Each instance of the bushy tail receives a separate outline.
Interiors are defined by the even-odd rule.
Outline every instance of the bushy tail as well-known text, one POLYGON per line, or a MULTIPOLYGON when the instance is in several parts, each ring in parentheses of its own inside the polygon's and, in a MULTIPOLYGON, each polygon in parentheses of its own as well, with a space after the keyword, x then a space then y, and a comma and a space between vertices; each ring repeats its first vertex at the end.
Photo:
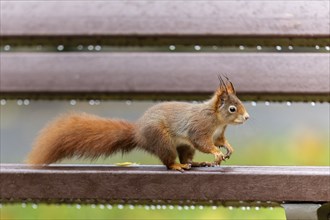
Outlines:
POLYGON ((100 156, 107 156, 119 151, 128 152, 137 146, 135 139, 136 130, 135 125, 126 121, 106 119, 84 113, 71 113, 58 118, 52 122, 42 130, 39 136, 36 140, 33 150, 28 156, 27 163, 32 164, 49 164, 65 158, 69 158, 74 156, 92 158, 96 158, 100 156))

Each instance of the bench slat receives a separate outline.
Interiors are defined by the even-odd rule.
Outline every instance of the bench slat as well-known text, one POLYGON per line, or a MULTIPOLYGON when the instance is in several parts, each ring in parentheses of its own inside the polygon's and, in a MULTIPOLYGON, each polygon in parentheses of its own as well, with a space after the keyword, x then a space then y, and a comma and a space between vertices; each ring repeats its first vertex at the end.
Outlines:
POLYGON ((329 77, 330 55, 319 53, 228 53, 224 54, 218 53, 74 53, 2 53, 1 58, 1 93, 20 92, 81 92, 132 93, 211 93, 218 85, 217 74, 222 73, 227 74, 234 83, 241 94, 270 94, 274 93, 283 94, 320 94, 327 95, 330 90, 328 81, 329 77))
POLYGON ((328 0, 320 1, 199 1, 133 1, 103 1, 91 2, 79 0, 81 1, 5 1, 1 3, 1 36, 80 36, 105 35, 109 36, 122 35, 131 35, 135 36, 144 35, 190 36, 195 35, 220 36, 277 36, 281 37, 290 36, 328 37, 330 25, 329 6, 328 0))
POLYGON ((174 171, 169 171, 163 166, 146 166, 126 167, 104 166, 89 166, 61 165, 38 168, 24 165, 1 164, 0 177, 1 199, 6 200, 10 199, 15 201, 25 199, 45 200, 50 199, 65 199, 132 200, 191 200, 206 201, 210 200, 225 201, 280 201, 321 202, 330 201, 330 180, 329 167, 280 167, 226 166, 211 168, 197 168, 181 173, 174 171))

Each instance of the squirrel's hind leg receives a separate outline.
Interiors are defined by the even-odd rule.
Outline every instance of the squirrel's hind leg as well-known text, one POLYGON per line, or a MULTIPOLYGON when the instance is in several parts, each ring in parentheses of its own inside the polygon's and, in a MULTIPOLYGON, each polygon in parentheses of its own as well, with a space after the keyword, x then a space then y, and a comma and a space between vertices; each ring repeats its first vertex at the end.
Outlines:
POLYGON ((179 156, 179 159, 180 163, 184 164, 189 163, 191 163, 193 159, 195 153, 195 149, 192 147, 188 145, 182 145, 177 147, 177 151, 179 156))
POLYGON ((146 142, 142 145, 145 150, 152 154, 156 155, 168 169, 177 170, 181 172, 192 167, 189 163, 183 164, 177 163, 175 162, 178 155, 173 143, 171 136, 167 130, 163 128, 154 126, 156 127, 148 126, 150 127, 146 127, 143 131, 143 135, 145 138, 146 142))
POLYGON ((187 163, 176 163, 175 160, 177 156, 177 154, 174 149, 170 147, 165 145, 165 147, 163 144, 162 153, 157 155, 159 156, 159 158, 168 169, 175 170, 182 172, 191 168, 191 164, 187 163))

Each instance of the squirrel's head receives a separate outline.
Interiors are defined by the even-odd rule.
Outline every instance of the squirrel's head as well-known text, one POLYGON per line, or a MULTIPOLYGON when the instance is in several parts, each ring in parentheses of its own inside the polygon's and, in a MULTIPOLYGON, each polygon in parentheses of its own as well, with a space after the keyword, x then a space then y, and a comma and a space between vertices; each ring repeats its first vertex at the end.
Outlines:
POLYGON ((215 110, 219 116, 220 120, 225 122, 225 124, 241 124, 245 122, 249 117, 249 115, 246 110, 243 104, 238 98, 233 85, 226 76, 224 81, 221 76, 218 76, 220 83, 219 87, 216 91, 214 97, 214 106, 215 110))

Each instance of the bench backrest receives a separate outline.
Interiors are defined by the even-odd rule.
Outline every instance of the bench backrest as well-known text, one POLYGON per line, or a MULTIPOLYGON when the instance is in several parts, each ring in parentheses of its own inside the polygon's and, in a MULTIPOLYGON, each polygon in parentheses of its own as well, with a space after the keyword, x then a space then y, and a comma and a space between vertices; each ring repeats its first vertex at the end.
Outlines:
POLYGON ((234 83, 243 99, 275 100, 279 99, 304 100, 329 100, 329 27, 329 4, 325 1, 284 1, 280 2, 238 1, 205 1, 201 2, 161 1, 156 2, 138 1, 133 4, 129 1, 90 2, 82 1, 42 2, 6 1, 2 3, 1 26, 2 53, 1 58, 1 93, 10 97, 14 94, 21 96, 49 95, 90 94, 97 96, 101 94, 111 98, 144 97, 176 97, 199 94, 204 95, 213 91, 218 84, 217 74, 227 74, 234 83))

